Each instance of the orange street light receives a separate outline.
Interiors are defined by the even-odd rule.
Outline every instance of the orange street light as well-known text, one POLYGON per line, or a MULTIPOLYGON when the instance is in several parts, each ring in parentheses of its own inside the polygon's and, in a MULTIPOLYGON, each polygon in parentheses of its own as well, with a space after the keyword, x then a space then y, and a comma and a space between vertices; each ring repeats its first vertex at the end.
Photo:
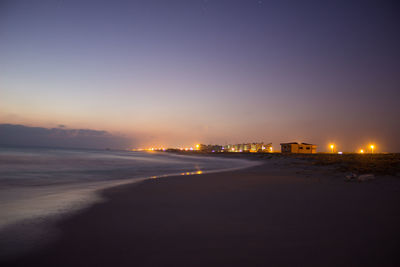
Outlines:
POLYGON ((374 145, 370 145, 371 151, 371 155, 374 151, 374 145))
POLYGON ((363 154, 364 152, 363 148, 362 150, 361 148, 360 153, 363 154))
POLYGON ((330 146, 332 154, 333 152, 334 154, 334 147, 335 147, 332 143, 330 146))

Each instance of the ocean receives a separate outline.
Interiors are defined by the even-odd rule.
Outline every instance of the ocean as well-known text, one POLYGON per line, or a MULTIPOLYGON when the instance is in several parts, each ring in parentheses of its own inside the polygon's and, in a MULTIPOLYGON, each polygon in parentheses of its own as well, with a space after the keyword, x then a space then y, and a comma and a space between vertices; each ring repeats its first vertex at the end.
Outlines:
POLYGON ((95 150, 39 148, 20 148, 0 147, 0 231, 12 224, 34 219, 44 219, 50 215, 58 215, 78 210, 102 200, 97 192, 102 189, 122 184, 131 183, 153 178, 161 178, 172 175, 195 175, 212 172, 236 169, 251 166, 255 162, 239 159, 233 159, 199 156, 186 156, 169 153, 95 150))

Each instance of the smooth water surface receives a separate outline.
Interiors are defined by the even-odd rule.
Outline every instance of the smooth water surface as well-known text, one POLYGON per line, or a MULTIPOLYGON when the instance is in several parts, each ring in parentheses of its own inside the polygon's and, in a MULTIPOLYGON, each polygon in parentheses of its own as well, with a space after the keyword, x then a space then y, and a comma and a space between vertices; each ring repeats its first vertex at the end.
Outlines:
POLYGON ((255 163, 244 160, 197 156, 185 156, 168 153, 117 151, 83 150, 36 148, 0 148, 0 229, 8 225, 25 219, 29 219, 76 210, 98 201, 100 197, 95 193, 100 189, 126 183, 130 183, 145 179, 180 174, 200 174, 205 172, 247 167, 255 163))

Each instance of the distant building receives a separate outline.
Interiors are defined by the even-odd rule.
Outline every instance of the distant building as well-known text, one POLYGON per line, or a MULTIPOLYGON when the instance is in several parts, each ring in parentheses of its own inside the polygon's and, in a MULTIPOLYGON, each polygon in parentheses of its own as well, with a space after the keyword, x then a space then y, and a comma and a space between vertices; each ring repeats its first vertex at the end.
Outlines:
POLYGON ((211 152, 219 152, 223 151, 222 146, 218 145, 212 145, 210 148, 211 152))
POLYGON ((219 145, 208 145, 200 144, 198 145, 198 149, 199 151, 210 152, 219 152, 223 151, 223 147, 219 145))
POLYGON ((243 144, 243 151, 246 152, 250 152, 251 148, 251 143, 245 143, 247 144, 243 144))
POLYGON ((234 146, 234 145, 229 144, 224 146, 223 147, 222 149, 226 152, 230 152, 235 149, 234 146))
POLYGON ((263 142, 261 143, 251 143, 235 144, 231 144, 223 146, 222 149, 223 150, 227 152, 265 152, 269 153, 272 152, 272 143, 264 144, 263 142))
POLYGON ((252 143, 251 146, 250 152, 271 152, 272 144, 273 143, 264 144, 263 142, 261 143, 252 143))
POLYGON ((309 154, 316 153, 317 145, 305 143, 289 142, 291 143, 281 143, 281 152, 284 153, 300 153, 309 154))
POLYGON ((200 144, 196 146, 197 148, 198 149, 196 150, 205 151, 208 149, 208 146, 204 144, 200 144))
POLYGON ((267 143, 269 144, 263 144, 262 147, 262 152, 272 152, 272 143, 267 143))
POLYGON ((256 152, 261 151, 261 144, 257 143, 252 143, 251 146, 250 152, 256 152))

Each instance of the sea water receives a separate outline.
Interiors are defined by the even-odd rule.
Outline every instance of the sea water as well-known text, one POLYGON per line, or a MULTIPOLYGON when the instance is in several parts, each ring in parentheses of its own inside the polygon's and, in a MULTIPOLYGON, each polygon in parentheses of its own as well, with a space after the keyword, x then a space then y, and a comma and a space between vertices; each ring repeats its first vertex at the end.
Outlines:
POLYGON ((254 163, 245 160, 198 156, 186 156, 169 153, 95 150, 38 148, 20 148, 0 147, 0 231, 11 224, 23 221, 77 210, 101 200, 97 192, 101 189, 126 183, 136 182, 152 178, 160 178, 170 175, 177 175, 198 174, 247 167, 254 163))
POLYGON ((57 230, 53 225, 57 220, 103 200, 99 192, 103 189, 119 185, 138 182, 148 179, 161 179, 173 175, 192 175, 238 169, 259 164, 248 160, 197 156, 190 156, 159 152, 145 152, 69 149, 0 147, 0 261, 19 256, 22 253, 36 249, 48 243, 58 235, 57 230))

